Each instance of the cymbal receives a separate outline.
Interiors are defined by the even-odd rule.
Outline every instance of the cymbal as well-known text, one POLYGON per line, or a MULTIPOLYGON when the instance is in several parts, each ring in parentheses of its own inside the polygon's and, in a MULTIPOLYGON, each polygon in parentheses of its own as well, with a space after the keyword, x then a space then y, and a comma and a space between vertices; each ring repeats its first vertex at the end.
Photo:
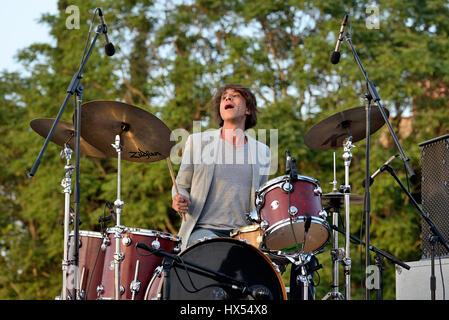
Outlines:
POLYGON ((161 160, 167 158, 170 154, 171 148, 175 145, 174 141, 170 141, 171 130, 158 118, 152 114, 140 108, 121 102, 96 100, 82 104, 81 123, 81 136, 87 141, 108 156, 117 158, 117 150, 111 145, 115 143, 116 134, 120 136, 121 154, 121 159, 135 162, 152 162, 161 160))
MULTIPOLYGON (((326 150, 337 147, 342 146, 344 141, 348 136, 352 136, 352 143, 366 138, 366 112, 365 107, 357 107, 351 109, 339 112, 323 120, 311 128, 306 134, 304 138, 304 142, 309 148, 319 150, 326 150)), ((370 108, 370 136, 384 125, 385 121, 377 105, 370 108)), ((387 118, 390 112, 384 108, 387 118)))
MULTIPOLYGON (((321 198, 323 205, 327 205, 338 204, 340 205, 344 203, 344 193, 336 192, 333 192, 321 195, 321 198)), ((350 194, 350 204, 363 204, 364 202, 364 198, 362 195, 354 194, 350 194)))
MULTIPOLYGON (((59 120, 57 125, 54 131, 50 140, 58 145, 63 146, 67 143, 73 151, 75 148, 75 131, 73 126, 71 123, 59 120)), ((31 121, 30 124, 31 128, 40 135, 46 139, 55 120, 56 119, 48 118, 39 118, 31 121)), ((83 137, 80 137, 80 153, 91 157, 100 158, 104 158, 107 156, 105 154, 84 140, 83 137)))

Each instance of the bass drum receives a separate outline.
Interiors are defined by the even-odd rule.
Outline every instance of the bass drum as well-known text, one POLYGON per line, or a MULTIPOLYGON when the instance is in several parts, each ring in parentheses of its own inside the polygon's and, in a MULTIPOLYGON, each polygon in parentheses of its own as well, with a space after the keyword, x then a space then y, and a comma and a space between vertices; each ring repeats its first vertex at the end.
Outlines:
POLYGON ((160 272, 162 269, 155 273, 148 289, 146 299, 178 300, 286 300, 286 290, 280 274, 270 260, 259 250, 248 243, 230 238, 214 238, 199 242, 189 247, 179 254, 180 259, 172 264, 167 277, 160 272), (237 283, 237 287, 232 286, 237 283), (196 265, 192 266, 187 263, 196 265))

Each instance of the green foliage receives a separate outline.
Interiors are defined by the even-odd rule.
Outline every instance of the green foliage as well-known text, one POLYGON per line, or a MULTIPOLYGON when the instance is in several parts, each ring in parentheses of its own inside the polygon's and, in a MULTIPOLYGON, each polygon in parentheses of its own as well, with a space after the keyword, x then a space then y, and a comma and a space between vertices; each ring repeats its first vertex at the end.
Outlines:
MULTIPOLYGON (((286 172, 282 154, 288 149, 296 159, 300 173, 320 180, 324 194, 331 191, 333 177, 333 152, 336 152, 338 184, 344 184, 343 148, 324 151, 311 150, 304 145, 304 136, 313 125, 337 112, 364 104, 365 83, 347 45, 343 43, 341 62, 334 66, 328 61, 345 11, 351 13, 351 39, 372 81, 377 85, 383 104, 390 112, 392 125, 415 170, 419 173, 420 143, 448 132, 447 86, 449 79, 448 48, 448 7, 446 1, 379 1, 379 29, 369 29, 366 24, 369 15, 364 1, 225 1, 207 0, 166 2, 162 1, 107 0, 69 1, 59 0, 57 15, 43 15, 41 22, 50 26, 55 45, 37 43, 21 50, 17 55, 27 74, 2 72, 0 80, 0 159, 3 164, 0 169, 0 264, 3 271, 0 275, 0 299, 52 299, 60 293, 62 271, 64 196, 60 184, 64 176, 64 160, 60 159, 61 147, 50 142, 34 179, 28 180, 24 172, 31 167, 45 140, 30 129, 29 122, 36 118, 55 117, 66 95, 66 89, 80 64, 94 8, 103 8, 117 52, 113 58, 106 57, 102 48, 104 41, 100 36, 83 74, 84 102, 95 100, 118 100, 138 106, 158 116, 172 130, 180 128, 191 132, 195 121, 202 121, 203 129, 215 127, 209 102, 216 88, 225 83, 241 83, 251 87, 256 94, 260 111, 258 129, 278 129, 278 169, 273 178, 286 172), (67 29, 65 7, 76 4, 80 10, 80 29, 67 29), (406 134, 399 128, 413 114, 411 132, 406 134)), ((125 203, 121 221, 128 226, 177 233, 181 220, 171 208, 171 181, 166 161, 154 163, 122 162, 122 198, 125 203)), ((421 219, 392 177, 385 174, 371 187, 371 243, 403 261, 414 261, 420 258, 421 219)), ((98 219, 104 212, 104 202, 116 200, 117 159, 94 159, 83 156, 81 160, 80 229, 99 230, 98 219)), ((397 151, 388 129, 384 127, 371 136, 370 166, 376 168, 397 151)), ((353 194, 364 194, 361 184, 365 176, 366 141, 355 142, 350 179, 353 194)), ((351 243, 353 299, 364 299, 364 250, 351 243)), ((317 298, 323 297, 331 287, 331 260, 330 245, 318 257, 322 265, 317 298)), ((351 207, 351 234, 364 238, 363 206, 355 205, 351 207)), ((384 299, 395 299, 395 273, 393 264, 385 260, 384 299)), ((71 100, 61 119, 72 122, 73 104, 71 100)), ((420 196, 419 178, 409 182, 412 193, 420 196)), ((393 165, 401 180, 406 181, 405 171, 398 161, 393 165)), ((283 276, 288 287, 289 270, 283 276)))

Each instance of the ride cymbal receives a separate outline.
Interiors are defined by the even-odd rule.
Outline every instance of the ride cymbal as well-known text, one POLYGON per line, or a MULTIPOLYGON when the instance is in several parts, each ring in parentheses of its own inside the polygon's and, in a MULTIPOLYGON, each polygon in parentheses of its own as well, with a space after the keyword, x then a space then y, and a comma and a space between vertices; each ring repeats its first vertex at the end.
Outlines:
MULTIPOLYGON (((71 123, 59 120, 57 125, 54 131, 50 140, 60 146, 64 146, 64 144, 68 144, 71 149, 75 151, 75 131, 73 126, 71 123)), ((31 128, 40 135, 46 139, 55 120, 56 119, 48 118, 39 118, 31 121, 30 124, 31 128)), ((80 153, 91 157, 100 158, 104 158, 107 156, 105 154, 90 144, 81 137, 80 138, 80 153)))
MULTIPOLYGON (((323 120, 311 128, 306 134, 304 138, 304 142, 309 148, 319 150, 326 150, 342 146, 344 141, 347 137, 352 136, 352 143, 366 138, 366 114, 365 107, 357 107, 351 109, 339 112, 323 120)), ((370 108, 370 136, 384 125, 385 121, 377 105, 370 108)), ((384 108, 387 118, 390 112, 384 108)))
POLYGON ((161 120, 152 114, 140 108, 125 103, 114 101, 103 101, 100 100, 88 102, 82 105, 81 124, 81 136, 88 142, 103 152, 109 157, 117 157, 117 151, 112 146, 115 142, 116 135, 120 135, 120 144, 122 148, 121 159, 136 162, 152 162, 161 160, 167 158, 170 154, 171 148, 175 145, 174 141, 170 141, 171 131, 161 120))

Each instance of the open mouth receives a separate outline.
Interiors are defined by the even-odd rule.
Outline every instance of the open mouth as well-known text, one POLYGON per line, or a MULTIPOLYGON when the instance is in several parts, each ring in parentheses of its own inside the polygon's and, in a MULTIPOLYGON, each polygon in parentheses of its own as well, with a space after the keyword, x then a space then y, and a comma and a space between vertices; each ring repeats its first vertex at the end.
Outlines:
POLYGON ((235 108, 232 106, 234 105, 227 104, 229 105, 225 105, 224 109, 225 107, 225 111, 226 110, 235 108))

